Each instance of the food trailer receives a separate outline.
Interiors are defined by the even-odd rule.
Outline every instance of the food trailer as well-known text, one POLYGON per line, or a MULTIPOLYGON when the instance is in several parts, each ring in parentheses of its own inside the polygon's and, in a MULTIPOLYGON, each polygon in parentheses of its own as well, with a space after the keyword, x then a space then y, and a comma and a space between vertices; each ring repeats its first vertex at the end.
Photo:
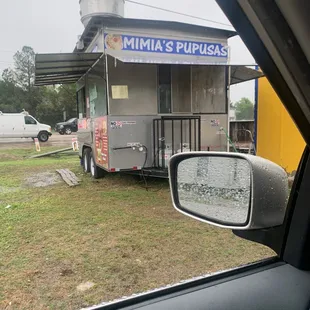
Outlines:
POLYGON ((179 152, 207 150, 214 151, 226 151, 230 148, 227 136, 229 129, 229 90, 231 85, 260 77, 262 73, 241 65, 231 65, 229 60, 230 52, 227 40, 237 34, 232 31, 176 22, 134 19, 100 16, 94 16, 89 21, 74 52, 70 54, 44 54, 36 55, 36 85, 76 83, 77 88, 79 153, 84 170, 91 173, 96 179, 104 171, 113 173, 122 171, 160 177, 167 177, 167 163, 172 155, 179 152))

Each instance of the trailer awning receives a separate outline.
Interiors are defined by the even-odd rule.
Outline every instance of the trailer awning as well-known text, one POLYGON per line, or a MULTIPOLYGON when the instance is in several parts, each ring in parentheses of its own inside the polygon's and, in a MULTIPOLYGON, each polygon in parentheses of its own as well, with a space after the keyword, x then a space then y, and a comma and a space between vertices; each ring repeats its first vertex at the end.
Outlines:
MULTIPOLYGON (((60 53, 58 54, 37 54, 35 58, 35 85, 37 86, 76 83, 99 59, 104 54, 100 53, 60 53)), ((210 63, 201 57, 175 56, 171 55, 171 57, 160 57, 153 55, 141 55, 119 56, 113 55, 108 52, 106 53, 124 63, 158 64, 169 64, 192 65, 212 65, 231 66, 231 85, 259 78, 265 75, 262 72, 249 68, 243 65, 228 65, 224 63, 210 63)))
POLYGON ((107 54, 124 63, 129 63, 152 64, 168 64, 191 65, 208 65, 231 66, 231 74, 230 85, 232 85, 256 79, 264 76, 264 74, 258 70, 252 69, 247 66, 243 65, 230 65, 226 63, 210 63, 209 60, 202 57, 185 56, 185 55, 180 56, 180 55, 174 56, 176 55, 146 55, 136 54, 126 55, 118 53, 114 51, 107 51, 107 54))
POLYGON ((49 85, 74 83, 78 81, 97 61, 101 57, 102 53, 60 53, 58 54, 37 54, 35 58, 35 85, 38 86, 49 85))
POLYGON ((264 73, 260 71, 253 69, 243 65, 231 65, 231 76, 230 85, 232 85, 248 81, 260 78, 264 76, 264 73))
POLYGON ((127 52, 115 50, 107 49, 106 52, 107 54, 124 63, 129 63, 152 64, 168 64, 191 65, 227 65, 226 58, 205 57, 203 56, 185 55, 165 54, 155 53, 137 52, 133 51, 127 52))

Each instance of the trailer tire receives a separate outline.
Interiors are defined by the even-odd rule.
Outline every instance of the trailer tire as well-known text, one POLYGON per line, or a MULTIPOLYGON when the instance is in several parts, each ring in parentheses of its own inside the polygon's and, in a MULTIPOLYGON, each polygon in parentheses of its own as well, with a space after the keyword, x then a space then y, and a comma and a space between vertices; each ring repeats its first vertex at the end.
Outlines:
POLYGON ((95 159, 92 152, 90 152, 90 170, 92 178, 97 179, 99 179, 103 177, 104 176, 104 172, 103 169, 102 169, 96 165, 95 159))
POLYGON ((89 173, 90 171, 90 163, 91 149, 89 148, 85 148, 83 151, 83 169, 85 173, 89 173))
POLYGON ((38 140, 41 142, 47 142, 49 138, 49 136, 48 132, 44 131, 40 131, 42 132, 39 132, 38 136, 38 140))

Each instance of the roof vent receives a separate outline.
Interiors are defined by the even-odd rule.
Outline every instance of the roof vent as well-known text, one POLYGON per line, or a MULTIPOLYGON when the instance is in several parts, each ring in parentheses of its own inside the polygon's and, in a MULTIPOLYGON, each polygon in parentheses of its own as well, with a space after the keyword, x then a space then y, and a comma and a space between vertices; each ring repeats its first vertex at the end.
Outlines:
POLYGON ((25 110, 24 108, 23 111, 20 113, 24 115, 28 115, 30 114, 26 111, 25 110))

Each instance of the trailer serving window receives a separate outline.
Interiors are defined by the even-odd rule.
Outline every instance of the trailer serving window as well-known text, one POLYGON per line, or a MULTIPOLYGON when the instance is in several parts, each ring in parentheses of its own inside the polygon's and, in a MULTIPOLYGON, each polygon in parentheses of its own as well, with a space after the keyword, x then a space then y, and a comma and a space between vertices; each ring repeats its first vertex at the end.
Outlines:
POLYGON ((192 97, 193 113, 202 114, 223 114, 227 113, 226 76, 226 70, 225 66, 192 66, 192 97))
POLYGON ((159 114, 167 114, 172 112, 171 101, 172 103, 171 96, 171 65, 159 65, 158 68, 158 109, 159 114))
POLYGON ((86 100, 85 91, 85 87, 83 87, 77 92, 77 96, 78 110, 79 119, 86 118, 87 109, 86 100))
POLYGON ((158 68, 158 104, 159 114, 184 113, 191 113, 192 109, 191 102, 191 67, 184 65, 172 65, 159 65, 158 68))
POLYGON ((191 102, 191 67, 186 65, 173 65, 172 68, 172 113, 191 113, 192 109, 191 102))
POLYGON ((89 83, 89 87, 90 109, 90 116, 93 117, 98 117, 107 115, 107 98, 106 85, 104 80, 98 80, 100 79, 96 80, 91 80, 89 83))

